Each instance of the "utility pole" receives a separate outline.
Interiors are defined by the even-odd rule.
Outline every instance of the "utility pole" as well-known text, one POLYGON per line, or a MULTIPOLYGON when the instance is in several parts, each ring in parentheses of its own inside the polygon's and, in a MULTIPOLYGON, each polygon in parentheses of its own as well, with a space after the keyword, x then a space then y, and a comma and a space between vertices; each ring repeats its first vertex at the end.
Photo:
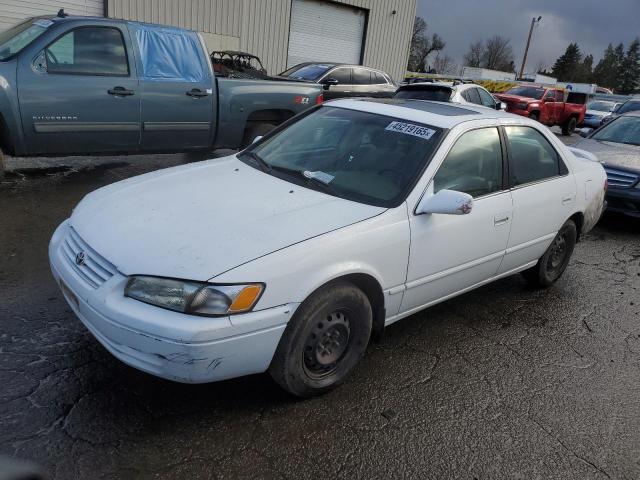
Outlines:
POLYGON ((542 18, 540 15, 537 19, 535 17, 532 19, 525 50, 518 79, 522 79, 524 72, 524 70, 529 49, 533 30, 535 24, 540 22, 542 18))

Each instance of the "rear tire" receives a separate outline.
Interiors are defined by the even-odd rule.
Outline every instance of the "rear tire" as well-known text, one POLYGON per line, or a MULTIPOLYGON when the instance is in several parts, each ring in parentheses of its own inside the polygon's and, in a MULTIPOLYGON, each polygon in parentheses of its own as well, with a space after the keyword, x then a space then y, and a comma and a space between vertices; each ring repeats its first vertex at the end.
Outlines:
POLYGON ((242 142, 241 149, 245 148, 251 144, 257 136, 264 136, 276 127, 277 125, 270 123, 258 123, 254 124, 250 124, 246 127, 242 142))
POLYGON ((285 390, 298 397, 311 397, 326 393, 342 383, 355 367, 365 353, 370 338, 372 327, 372 308, 366 295, 351 283, 340 281, 328 285, 315 292, 302 303, 287 326, 280 341, 269 369, 271 376, 285 390))
POLYGON ((551 244, 535 266, 522 272, 521 273, 529 285, 536 288, 548 288, 559 279, 566 269, 574 249, 577 239, 577 229, 576 225, 572 220, 568 220, 561 228, 551 244))
POLYGON ((563 135, 568 136, 569 136, 575 131, 577 124, 577 119, 574 117, 570 117, 569 120, 562 125, 562 131, 563 135))

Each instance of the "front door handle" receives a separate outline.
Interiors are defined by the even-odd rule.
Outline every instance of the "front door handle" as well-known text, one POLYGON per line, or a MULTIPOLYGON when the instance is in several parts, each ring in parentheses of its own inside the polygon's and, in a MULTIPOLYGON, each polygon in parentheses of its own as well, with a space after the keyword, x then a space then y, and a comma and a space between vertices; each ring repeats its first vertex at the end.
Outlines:
POLYGON ((126 89, 125 88, 121 86, 117 86, 112 89, 108 89, 107 93, 111 95, 122 96, 127 96, 134 95, 135 91, 126 89))
POLYGON ((562 199, 562 204, 565 205, 572 202, 573 200, 573 196, 568 196, 563 198, 562 199))
POLYGON ((207 92, 196 88, 186 91, 186 95, 196 98, 205 97, 209 95, 207 92))
POLYGON ((497 226, 503 225, 507 223, 508 223, 509 219, 510 219, 509 215, 496 215, 494 218, 494 225, 497 226))

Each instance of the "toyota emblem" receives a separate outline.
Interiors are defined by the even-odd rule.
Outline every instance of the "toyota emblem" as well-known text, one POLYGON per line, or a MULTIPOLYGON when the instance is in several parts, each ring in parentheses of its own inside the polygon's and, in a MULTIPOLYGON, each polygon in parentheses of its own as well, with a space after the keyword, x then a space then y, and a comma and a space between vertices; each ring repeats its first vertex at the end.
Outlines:
POLYGON ((83 251, 81 251, 77 253, 75 257, 75 263, 79 266, 81 266, 85 264, 86 255, 85 254, 83 251))

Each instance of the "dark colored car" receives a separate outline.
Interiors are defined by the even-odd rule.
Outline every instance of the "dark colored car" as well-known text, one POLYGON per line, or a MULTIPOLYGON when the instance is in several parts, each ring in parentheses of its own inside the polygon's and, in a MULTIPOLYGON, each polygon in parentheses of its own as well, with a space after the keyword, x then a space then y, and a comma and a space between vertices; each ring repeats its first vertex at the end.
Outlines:
POLYGON ((299 64, 281 73, 279 77, 304 82, 323 84, 325 100, 347 97, 391 97, 396 90, 396 86, 390 76, 384 72, 368 67, 356 65, 329 63, 308 63, 299 64))
POLYGON ((589 134, 590 135, 571 146, 594 153, 603 164, 607 174, 609 187, 607 193, 608 210, 628 215, 640 219, 640 111, 635 111, 615 118, 589 134))
POLYGON ((612 114, 602 119, 603 124, 607 122, 611 121, 621 115, 632 112, 636 111, 640 111, 640 99, 632 99, 628 100, 617 107, 612 113, 612 114))

